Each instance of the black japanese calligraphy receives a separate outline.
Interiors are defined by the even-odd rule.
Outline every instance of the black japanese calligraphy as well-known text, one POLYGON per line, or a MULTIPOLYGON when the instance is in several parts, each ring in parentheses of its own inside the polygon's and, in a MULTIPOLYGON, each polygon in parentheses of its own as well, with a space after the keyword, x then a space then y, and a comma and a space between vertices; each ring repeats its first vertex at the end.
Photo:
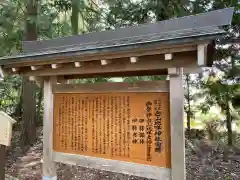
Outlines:
POLYGON ((146 109, 147 125, 146 129, 147 131, 147 161, 152 161, 151 148, 152 150, 152 102, 148 101, 147 103, 146 101, 146 109))
POLYGON ((155 109, 154 107, 155 113, 155 120, 154 124, 155 132, 155 152, 159 152, 158 153, 162 152, 162 142, 161 138, 162 130, 161 113, 161 100, 159 99, 160 100, 155 100, 154 103, 155 109))

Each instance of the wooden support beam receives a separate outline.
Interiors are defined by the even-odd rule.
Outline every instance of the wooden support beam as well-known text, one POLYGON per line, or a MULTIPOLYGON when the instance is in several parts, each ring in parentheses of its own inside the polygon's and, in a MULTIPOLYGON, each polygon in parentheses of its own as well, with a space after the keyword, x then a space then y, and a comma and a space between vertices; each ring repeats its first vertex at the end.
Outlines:
POLYGON ((53 102, 52 85, 57 83, 57 78, 55 77, 50 77, 49 79, 44 81, 44 111, 43 130, 43 162, 42 166, 43 176, 43 180, 57 180, 56 167, 55 163, 53 161, 53 136, 52 138, 53 132, 53 102))
MULTIPOLYGON (((71 60, 65 56, 57 56, 56 58, 52 59, 46 59, 41 61, 33 59, 33 60, 29 62, 29 60, 25 62, 25 61, 21 60, 21 63, 20 61, 15 63, 14 67, 19 67, 33 65, 41 65, 52 64, 59 63, 57 64, 73 62, 71 63, 73 63, 77 61, 80 62, 90 61, 111 60, 112 62, 116 60, 117 61, 121 58, 137 57, 149 55, 156 55, 172 53, 186 52, 193 51, 197 51, 197 42, 193 43, 190 43, 182 45, 177 44, 169 46, 170 45, 162 45, 155 47, 150 47, 145 49, 139 48, 133 49, 135 50, 128 51, 110 52, 106 52, 90 54, 83 54, 75 55, 71 60)), ((8 68, 12 68, 14 66, 10 65, 6 64, 5 67, 8 68)), ((208 41, 205 43, 209 43, 208 41)))
MULTIPOLYGON (((113 160, 105 158, 100 158, 94 157, 75 154, 64 153, 58 152, 54 152, 53 154, 53 158, 55 162, 58 162, 78 166, 89 168, 90 167, 94 169, 98 169, 100 170, 112 172, 116 172, 130 175, 142 177, 145 179, 170 180, 171 180, 171 169, 162 167, 162 168, 156 166, 152 166, 143 164, 138 164, 136 163, 113 160)), ((97 177, 96 180, 98 179, 97 177)))
POLYGON ((101 60, 101 65, 108 65, 110 62, 110 60, 101 60))
POLYGON ((139 59, 138 57, 130 57, 130 62, 133 63, 137 63, 139 59))
POLYGON ((182 68, 179 68, 179 75, 175 76, 174 75, 170 75, 170 107, 170 111, 171 133, 171 159, 172 175, 172 179, 170 180, 184 180, 186 179, 185 166, 185 147, 184 126, 184 99, 183 78, 183 72, 182 68))
POLYGON ((53 85, 53 93, 90 93, 99 92, 103 93, 114 92, 168 92, 169 90, 169 85, 167 81, 137 81, 139 82, 129 83, 122 82, 112 83, 100 83, 96 85, 97 84, 59 84, 53 85))
POLYGON ((165 61, 164 55, 149 56, 145 56, 141 57, 141 61, 133 64, 129 62, 129 58, 125 59, 119 59, 119 61, 113 61, 108 65, 99 67, 99 62, 93 63, 88 63, 84 64, 84 69, 83 67, 77 68, 73 67, 72 64, 67 65, 67 64, 57 69, 46 68, 35 71, 25 71, 23 75, 30 76, 50 76, 54 75, 58 76, 65 75, 65 76, 70 75, 79 75, 79 77, 92 77, 98 73, 98 77, 103 76, 105 77, 110 76, 114 76, 117 74, 122 73, 121 76, 125 76, 130 73, 133 75, 139 75, 139 73, 143 71, 147 71, 158 72, 159 75, 164 70, 174 67, 172 66, 181 67, 188 65, 189 66, 196 66, 197 53, 193 51, 193 52, 175 54, 173 60, 169 61, 165 61))
POLYGON ((81 62, 74 62, 75 67, 81 67, 82 66, 81 62))
POLYGON ((198 44, 197 51, 197 58, 198 66, 205 66, 207 61, 207 44, 200 44, 199 46, 198 44))

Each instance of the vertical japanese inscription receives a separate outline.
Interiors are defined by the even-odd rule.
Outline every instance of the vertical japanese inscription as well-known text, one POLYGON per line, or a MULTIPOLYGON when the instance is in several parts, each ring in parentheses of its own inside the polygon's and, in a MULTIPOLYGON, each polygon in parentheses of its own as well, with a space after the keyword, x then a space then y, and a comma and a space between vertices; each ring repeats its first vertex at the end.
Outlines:
POLYGON ((106 132, 106 120, 107 122, 106 115, 106 110, 107 112, 106 107, 106 96, 103 96, 103 103, 102 107, 104 107, 102 109, 103 113, 103 117, 102 121, 103 125, 102 124, 103 128, 103 154, 106 154, 106 139, 107 141, 106 132))
POLYGON ((113 107, 114 103, 114 98, 115 97, 111 96, 111 107, 112 107, 110 111, 111 113, 111 117, 110 115, 111 121, 111 130, 110 128, 111 132, 111 157, 113 157, 114 153, 114 116, 113 118, 114 110, 114 105, 113 107))
POLYGON ((63 96, 61 96, 60 99, 59 115, 59 119, 58 123, 59 129, 59 133, 57 134, 56 135, 60 137, 60 147, 64 147, 65 140, 64 139, 64 125, 63 127, 62 123, 64 119, 64 108, 65 110, 64 105, 65 97, 63 96))
POLYGON ((107 137, 106 141, 107 145, 107 149, 108 153, 110 149, 109 150, 110 144, 110 117, 111 119, 110 114, 110 98, 108 95, 106 100, 107 102, 106 101, 107 105, 106 113, 107 123, 107 128, 106 126, 107 130, 107 137))
POLYGON ((152 129, 153 131, 152 124, 152 102, 148 101, 146 103, 146 110, 147 126, 147 161, 152 161, 151 148, 152 150, 152 129))
POLYGON ((67 128, 68 126, 67 135, 67 139, 68 139, 67 143, 67 147, 68 149, 72 149, 71 143, 72 137, 73 136, 71 132, 72 132, 72 125, 71 127, 72 123, 72 117, 71 108, 72 110, 71 105, 71 96, 69 96, 67 101, 68 103, 67 105, 69 117, 68 119, 68 123, 67 128))
POLYGON ((78 152, 79 152, 83 151, 81 149, 81 124, 82 126, 81 121, 81 114, 80 116, 81 110, 81 97, 77 97, 77 110, 76 115, 77 113, 77 119, 78 123, 77 125, 78 129, 77 136, 78 134, 77 138, 78 136, 77 142, 78 140, 78 149, 77 147, 78 152))
POLYGON ((122 98, 122 104, 123 102, 122 107, 123 107, 122 110, 123 108, 122 114, 122 118, 123 126, 122 130, 123 129, 122 135, 123 139, 123 156, 126 157, 126 143, 127 145, 126 140, 126 101, 125 103, 126 99, 124 95, 122 98))
POLYGON ((140 144, 144 144, 145 142, 145 124, 144 126, 145 121, 142 117, 140 120, 139 118, 139 125, 140 123, 139 128, 139 142, 140 144))
POLYGON ((92 100, 92 105, 91 109, 92 113, 91 116, 92 114, 92 153, 96 152, 95 151, 95 145, 96 137, 95 132, 96 134, 95 121, 96 123, 95 116, 95 100, 92 100))
POLYGON ((118 148, 119 152, 118 151, 118 156, 122 156, 122 103, 121 105, 122 101, 121 103, 122 99, 121 96, 118 96, 118 100, 119 100, 118 104, 118 108, 119 112, 118 111, 119 116, 118 121, 119 122, 118 127, 119 127, 118 130, 118 138, 119 144, 118 148))
POLYGON ((130 132, 130 120, 131 116, 130 103, 130 96, 127 96, 127 104, 126 102, 127 106, 127 156, 130 157, 130 143, 131 139, 130 132))
POLYGON ((83 153, 84 149, 84 100, 82 97, 81 104, 81 110, 80 114, 81 118, 81 150, 83 153))
MULTIPOLYGON (((75 125, 74 118, 75 120, 74 113, 74 108, 70 108, 71 114, 71 127, 70 125, 71 131, 69 132, 75 132, 75 128, 74 123, 75 125)), ((75 145, 75 137, 74 139, 75 134, 71 133, 72 137, 71 135, 71 149, 74 150, 75 148, 74 149, 75 145)), ((71 102, 71 106, 68 107, 74 107, 74 103, 75 105, 74 101, 74 97, 72 96, 70 100, 71 102)))
POLYGON ((155 131, 155 152, 159 152, 158 153, 162 152, 163 149, 162 148, 162 120, 161 115, 162 117, 161 106, 161 99, 159 99, 154 101, 155 111, 155 121, 154 125, 155 131))
POLYGON ((132 133, 133 131, 132 136, 132 142, 133 144, 137 144, 138 142, 138 136, 137 129, 138 131, 137 122, 138 121, 135 117, 135 119, 132 119, 132 133))
POLYGON ((85 113, 84 124, 85 128, 84 135, 85 133, 84 142, 85 145, 84 150, 87 151, 88 147, 88 121, 89 117, 88 114, 89 116, 88 109, 89 108, 88 104, 90 104, 88 98, 86 98, 85 103, 85 113))
POLYGON ((99 151, 99 145, 98 147, 99 141, 99 116, 98 118, 99 114, 99 97, 96 97, 96 110, 95 108, 96 114, 95 112, 96 120, 96 139, 95 143, 96 141, 95 148, 95 153, 98 153, 99 151))
POLYGON ((67 109, 68 105, 68 97, 65 97, 64 106, 65 104, 64 108, 67 112, 64 113, 64 123, 63 132, 64 136, 63 134, 64 138, 64 150, 67 150, 68 148, 68 143, 67 145, 68 139, 67 140, 68 136, 68 121, 67 116, 66 116, 68 112, 68 107, 67 109))
POLYGON ((114 114, 114 123, 115 121, 114 126, 114 144, 115 144, 114 148, 115 146, 114 151, 114 155, 116 156, 118 155, 117 151, 118 153, 118 144, 119 146, 118 141, 118 132, 117 134, 118 126, 118 106, 117 101, 118 103, 118 98, 116 95, 114 98, 115 101, 114 102, 115 113, 114 114))
POLYGON ((98 117, 99 127, 99 153, 102 154, 102 142, 103 144, 102 139, 102 132, 103 134, 102 127, 102 98, 103 97, 99 96, 99 113, 98 117))
POLYGON ((78 149, 78 122, 79 124, 78 119, 77 113, 78 111, 78 106, 77 99, 74 95, 74 103, 75 101, 74 106, 74 133, 75 131, 74 138, 74 151, 76 151, 77 153, 78 149))
POLYGON ((54 135, 54 150, 56 151, 112 159, 154 165, 162 167, 169 166, 167 162, 170 161, 166 155, 169 151, 169 141, 165 140, 169 132, 169 127, 168 98, 168 94, 152 93, 126 93, 92 94, 79 94, 58 94, 54 96, 55 104, 54 110, 57 114, 54 115, 54 122, 55 126, 54 135))

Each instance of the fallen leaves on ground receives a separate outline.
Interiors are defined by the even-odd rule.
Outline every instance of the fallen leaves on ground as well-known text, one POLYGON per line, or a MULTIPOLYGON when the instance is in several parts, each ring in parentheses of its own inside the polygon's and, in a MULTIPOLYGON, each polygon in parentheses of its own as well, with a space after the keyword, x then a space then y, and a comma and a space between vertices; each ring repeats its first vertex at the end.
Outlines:
MULTIPOLYGON (((186 164, 187 180, 240 180, 240 151, 236 148, 230 148, 225 145, 214 143, 210 143, 206 140, 196 141, 198 140, 192 141, 186 140, 186 164)), ((38 138, 36 143, 25 153, 22 152, 20 146, 20 132, 14 132, 12 143, 12 146, 8 150, 8 154, 6 168, 6 172, 7 174, 22 180, 42 180, 41 173, 42 143, 42 128, 38 128, 38 138)), ((116 173, 86 168, 68 165, 58 163, 57 166, 58 180, 147 180, 144 178, 142 178, 116 173)))

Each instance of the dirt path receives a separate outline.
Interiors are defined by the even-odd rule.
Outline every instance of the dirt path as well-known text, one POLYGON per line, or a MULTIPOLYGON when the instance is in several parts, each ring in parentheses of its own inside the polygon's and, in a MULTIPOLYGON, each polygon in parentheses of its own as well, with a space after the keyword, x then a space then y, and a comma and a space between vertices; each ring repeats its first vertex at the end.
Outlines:
MULTIPOLYGON (((187 180, 240 180, 240 152, 227 151, 227 153, 223 153, 225 150, 218 147, 207 144, 201 143, 198 145, 193 146, 195 149, 187 145, 186 150, 186 158, 187 176, 187 180)), ((8 155, 6 169, 6 173, 21 180, 41 180, 41 169, 42 147, 42 132, 41 127, 38 131, 39 136, 37 142, 24 155, 19 147, 20 143, 19 142, 20 136, 19 132, 14 132, 12 145, 9 150, 8 155)), ((145 180, 147 179, 103 171, 68 165, 61 164, 57 163, 58 180, 145 180)))

